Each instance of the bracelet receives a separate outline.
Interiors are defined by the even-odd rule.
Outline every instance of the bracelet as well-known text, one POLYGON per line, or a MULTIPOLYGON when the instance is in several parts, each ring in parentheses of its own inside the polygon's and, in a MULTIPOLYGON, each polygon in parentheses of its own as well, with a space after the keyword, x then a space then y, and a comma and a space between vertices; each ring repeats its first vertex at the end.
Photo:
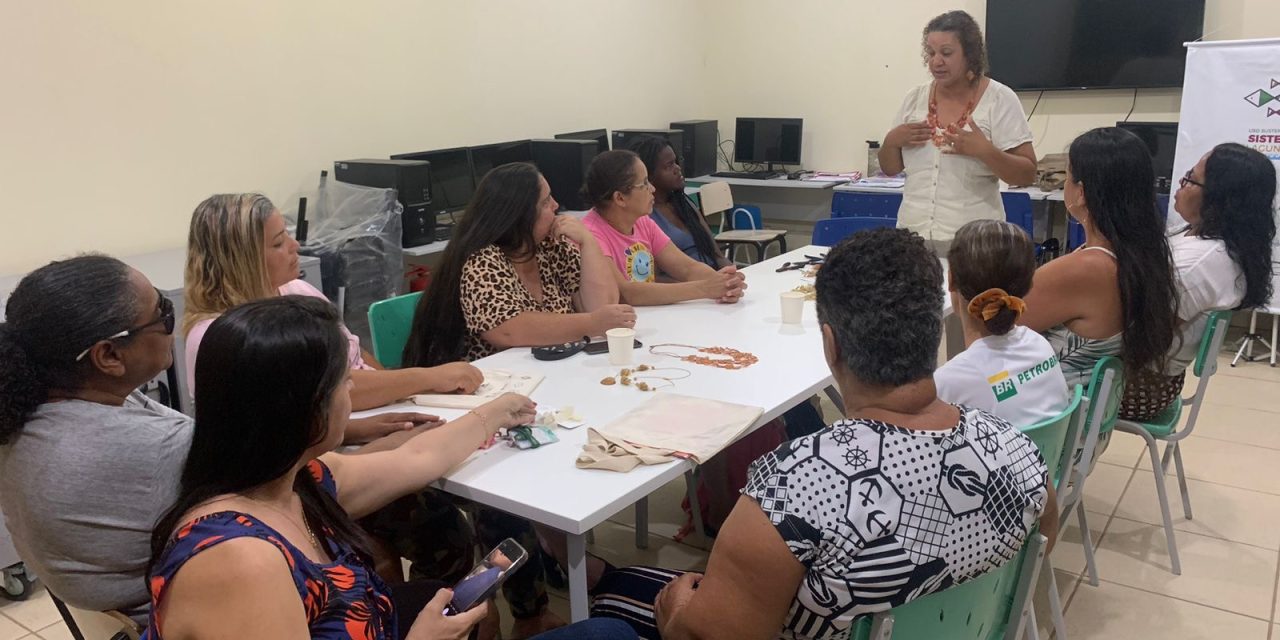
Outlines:
POLYGON ((476 416, 479 420, 481 424, 482 430, 486 435, 486 437, 491 433, 488 428, 488 422, 486 418, 480 413, 474 409, 472 409, 467 412, 476 416))

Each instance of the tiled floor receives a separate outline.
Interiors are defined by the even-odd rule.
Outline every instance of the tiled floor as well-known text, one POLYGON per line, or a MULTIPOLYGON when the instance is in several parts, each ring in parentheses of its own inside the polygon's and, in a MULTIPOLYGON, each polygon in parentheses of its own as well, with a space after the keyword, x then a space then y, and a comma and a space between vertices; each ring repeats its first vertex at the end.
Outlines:
MULTIPOLYGON (((1085 563, 1075 518, 1063 532, 1053 555, 1058 584, 1066 606, 1067 634, 1072 638, 1130 638, 1267 640, 1280 637, 1276 616, 1277 580, 1280 575, 1280 371, 1258 362, 1231 369, 1224 354, 1195 433, 1183 444, 1195 520, 1182 518, 1175 480, 1168 484, 1184 573, 1172 576, 1148 459, 1139 437, 1117 433, 1087 485, 1086 505, 1096 547, 1101 584, 1094 588, 1083 579, 1085 563)), ((700 570, 707 554, 693 545, 673 542, 670 537, 682 521, 683 480, 660 489, 650 500, 650 541, 648 550, 635 549, 632 511, 625 511, 595 530, 595 552, 617 565, 640 563, 700 570)), ((71 638, 48 597, 42 593, 28 601, 0 605, 0 640, 71 638)), ((95 614, 77 614, 89 640, 105 640, 115 631, 111 621, 95 614)), ((552 594, 552 608, 567 618, 569 608, 562 594, 552 594)), ((1039 621, 1048 639, 1049 620, 1042 597, 1038 599, 1039 621)))

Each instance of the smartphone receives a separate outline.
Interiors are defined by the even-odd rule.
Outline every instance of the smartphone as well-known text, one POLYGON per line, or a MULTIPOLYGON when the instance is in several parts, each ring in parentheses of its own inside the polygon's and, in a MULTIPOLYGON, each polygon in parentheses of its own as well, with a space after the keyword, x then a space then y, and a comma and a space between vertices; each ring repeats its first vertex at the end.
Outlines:
MULTIPOLYGON (((590 341, 584 349, 584 352, 591 355, 598 355, 608 353, 608 345, 607 340, 590 341)), ((635 338, 634 343, 634 348, 638 349, 642 347, 642 342, 635 338)))
POLYGON ((467 611, 493 596, 504 580, 527 560, 527 551, 512 539, 508 538, 494 548, 461 580, 453 588, 453 597, 445 614, 452 615, 467 611))

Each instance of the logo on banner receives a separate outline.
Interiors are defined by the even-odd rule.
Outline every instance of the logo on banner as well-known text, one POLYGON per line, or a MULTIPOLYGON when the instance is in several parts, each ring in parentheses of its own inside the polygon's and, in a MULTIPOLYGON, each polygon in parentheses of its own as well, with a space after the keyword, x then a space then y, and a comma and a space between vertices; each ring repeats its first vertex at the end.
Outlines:
POLYGON ((1270 87, 1266 89, 1258 89, 1244 97, 1244 100, 1256 108, 1261 108, 1266 107, 1268 117, 1278 115, 1280 115, 1280 97, 1273 92, 1280 86, 1280 81, 1274 79, 1270 79, 1270 87))

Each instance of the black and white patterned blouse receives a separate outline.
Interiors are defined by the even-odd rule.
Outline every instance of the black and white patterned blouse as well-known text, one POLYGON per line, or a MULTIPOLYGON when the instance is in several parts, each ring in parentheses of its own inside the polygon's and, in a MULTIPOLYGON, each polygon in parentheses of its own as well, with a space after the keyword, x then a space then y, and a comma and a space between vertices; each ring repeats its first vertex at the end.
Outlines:
POLYGON ((807 571, 781 634, 784 638, 844 638, 856 617, 880 611, 969 580, 1001 566, 1016 555, 1046 503, 1046 467, 1035 444, 1006 421, 980 410, 960 407, 960 421, 952 430, 920 432, 870 420, 843 420, 821 432, 785 443, 753 464, 744 493, 757 501, 807 571))

